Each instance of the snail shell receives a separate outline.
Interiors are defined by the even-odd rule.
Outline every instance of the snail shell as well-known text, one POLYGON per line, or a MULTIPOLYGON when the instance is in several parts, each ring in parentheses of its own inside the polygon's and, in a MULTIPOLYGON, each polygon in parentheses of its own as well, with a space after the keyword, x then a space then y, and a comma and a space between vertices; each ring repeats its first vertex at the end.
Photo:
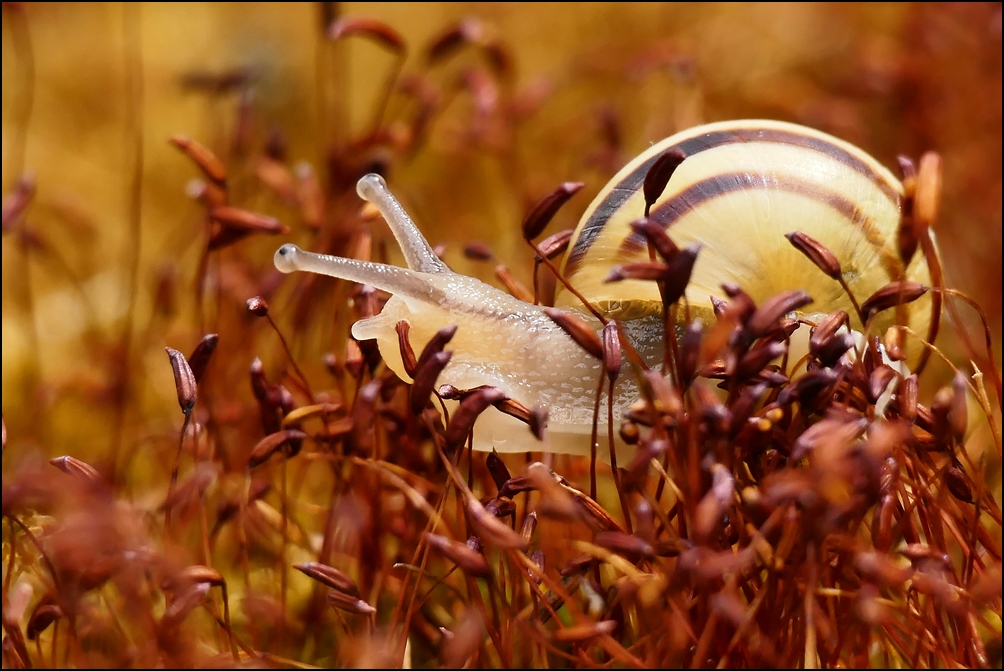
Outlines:
MULTIPOLYGON (((685 296, 693 309, 711 318, 711 295, 720 294, 723 281, 738 284, 758 302, 784 290, 803 289, 815 299, 812 309, 820 314, 839 309, 855 314, 839 283, 819 270, 783 237, 799 230, 824 243, 840 261, 845 281, 860 301, 897 278, 929 284, 927 264, 919 254, 904 269, 895 245, 904 188, 892 174, 859 148, 816 130, 775 121, 743 120, 709 124, 684 131, 656 144, 632 161, 609 182, 587 209, 574 234, 562 266, 565 276, 598 310, 621 320, 635 349, 654 366, 662 357, 661 305, 656 283, 637 280, 604 283, 612 267, 649 258, 646 243, 628 224, 645 213, 643 186, 647 172, 662 153, 677 148, 685 157, 652 208, 649 219, 665 227, 677 245, 702 244, 685 296)), ((308 270, 370 285, 393 294, 379 315, 357 322, 351 331, 357 339, 376 339, 385 362, 403 379, 408 380, 400 354, 395 323, 408 320, 412 346, 419 352, 441 327, 459 325, 450 347, 454 354, 438 381, 461 389, 491 384, 529 408, 539 404, 549 407, 549 448, 556 452, 589 455, 596 387, 603 372, 600 362, 586 352, 537 307, 477 280, 454 272, 444 265, 378 175, 366 175, 358 183, 359 196, 375 204, 390 225, 409 268, 308 253, 290 244, 277 250, 274 263, 281 271, 308 270)), ((481 450, 528 451, 542 449, 519 421, 490 407, 475 423, 474 447, 481 450)), ((614 389, 613 412, 616 421, 638 394, 637 381, 625 370, 614 389)), ((922 334, 929 319, 929 301, 909 304, 909 326, 922 334)), ((598 329, 599 325, 567 291, 558 290, 555 305, 577 312, 598 329)), ((606 435, 605 413, 600 413, 599 435, 606 435)), ((879 329, 894 317, 879 315, 879 329)), ((620 445, 619 461, 631 455, 620 445)))
MULTIPOLYGON (((612 316, 648 314, 661 309, 656 283, 637 280, 609 283, 602 281, 613 266, 648 259, 647 242, 628 225, 644 214, 645 202, 642 187, 648 170, 663 153, 676 149, 686 156, 651 209, 650 220, 662 225, 680 248, 695 242, 703 244, 685 295, 692 306, 711 311, 710 295, 720 295, 723 281, 740 285, 757 303, 784 290, 805 289, 814 299, 813 311, 825 313, 841 308, 854 316, 854 309, 839 283, 826 276, 785 240, 785 234, 801 230, 830 249, 841 263, 844 280, 860 302, 891 281, 902 279, 931 284, 926 260, 917 253, 905 269, 895 246, 904 187, 892 173, 861 149, 825 133, 795 124, 765 120, 735 120, 708 124, 685 130, 650 147, 618 172, 588 207, 572 238, 561 270, 581 293, 612 316)), ((930 296, 906 306, 910 328, 924 334, 930 319, 930 296)), ((559 285, 554 302, 560 307, 573 306, 578 301, 559 285)), ((892 312, 879 316, 876 326, 881 329, 891 324, 892 312)))

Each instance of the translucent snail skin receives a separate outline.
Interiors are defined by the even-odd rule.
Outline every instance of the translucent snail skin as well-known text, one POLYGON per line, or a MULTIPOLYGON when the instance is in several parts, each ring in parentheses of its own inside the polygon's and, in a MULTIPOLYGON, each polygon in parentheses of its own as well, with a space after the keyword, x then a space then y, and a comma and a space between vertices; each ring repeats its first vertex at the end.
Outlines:
MULTIPOLYGON (((739 120, 697 126, 656 143, 625 166, 599 193, 580 220, 561 265, 562 274, 599 312, 621 321, 633 346, 654 367, 661 360, 663 345, 661 305, 656 283, 639 280, 604 282, 613 267, 649 258, 646 241, 628 225, 646 211, 642 189, 646 174, 661 154, 676 149, 686 156, 651 209, 648 219, 665 228, 677 246, 702 245, 685 296, 695 312, 712 319, 711 295, 720 295, 722 282, 737 283, 758 303, 780 292, 801 289, 813 296, 812 313, 823 314, 840 309, 856 314, 841 285, 825 275, 784 239, 786 234, 800 230, 823 244, 839 258, 846 285, 859 299, 900 278, 926 284, 930 282, 926 261, 917 253, 905 269, 895 247, 904 187, 889 171, 857 147, 814 129, 777 121, 739 120)), ((305 270, 369 285, 392 294, 381 313, 353 324, 352 335, 359 340, 376 339, 383 358, 399 377, 409 381, 400 356, 396 322, 408 321, 412 345, 418 352, 442 326, 459 326, 449 346, 454 354, 437 382, 462 389, 491 384, 529 408, 539 404, 549 408, 549 448, 558 453, 589 455, 595 396, 603 365, 572 340, 538 307, 473 278, 455 273, 441 261, 380 177, 371 173, 358 180, 358 195, 376 206, 387 221, 405 257, 407 268, 311 253, 289 244, 280 247, 273 260, 281 272, 305 270)), ((490 407, 475 424, 474 449, 518 452, 542 449, 523 423, 490 407)), ((615 422, 638 396, 637 383, 626 366, 613 390, 615 422)), ((554 306, 574 312, 599 330, 602 325, 560 284, 554 306)), ((923 334, 931 314, 928 296, 907 306, 907 325, 923 334)), ((875 328, 884 329, 894 317, 878 315, 875 328)), ((599 436, 606 435, 605 412, 600 413, 599 436)))

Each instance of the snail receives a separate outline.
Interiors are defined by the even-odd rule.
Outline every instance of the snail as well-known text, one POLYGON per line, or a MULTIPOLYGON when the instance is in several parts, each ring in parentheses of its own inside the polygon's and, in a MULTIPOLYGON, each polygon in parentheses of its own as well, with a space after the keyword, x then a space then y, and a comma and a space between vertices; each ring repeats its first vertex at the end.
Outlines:
MULTIPOLYGON (((587 208, 572 237, 561 267, 563 275, 597 310, 621 321, 628 339, 643 358, 654 366, 662 358, 663 334, 660 298, 657 283, 633 279, 612 283, 603 281, 614 266, 649 259, 646 241, 628 225, 645 213, 643 182, 658 157, 675 148, 685 157, 652 207, 649 219, 664 227, 678 246, 701 245, 685 295, 693 311, 713 320, 711 296, 720 294, 722 282, 737 283, 758 303, 784 290, 804 289, 813 297, 812 315, 842 309, 854 315, 846 292, 785 240, 785 234, 800 230, 827 246, 841 262, 845 284, 861 299, 899 277, 929 285, 929 269, 918 253, 904 270, 895 243, 904 188, 894 175, 861 149, 827 134, 795 124, 761 120, 740 120, 707 124, 682 131, 648 148, 617 173, 587 208)), ((278 249, 273 260, 281 272, 305 270, 369 285, 393 294, 379 314, 353 324, 352 333, 357 340, 376 339, 384 362, 406 381, 395 323, 408 320, 412 345, 418 352, 442 326, 459 326, 450 344, 454 355, 438 380, 461 389, 491 384, 527 407, 547 406, 549 448, 557 453, 589 455, 596 389, 603 368, 538 307, 473 278, 455 273, 441 261, 381 178, 371 173, 358 180, 358 195, 376 206, 387 221, 403 253, 408 268, 311 253, 287 243, 278 249)), ((518 452, 542 449, 521 422, 491 407, 474 424, 474 449, 518 452)), ((618 419, 639 394, 636 379, 622 373, 614 390, 614 417, 618 419)), ((572 311, 599 329, 599 321, 583 309, 578 299, 559 285, 554 306, 572 311)), ((920 301, 907 306, 908 326, 922 334, 931 309, 920 301)), ((879 330, 895 317, 879 315, 879 330)), ((600 436, 607 430, 600 412, 600 436)))

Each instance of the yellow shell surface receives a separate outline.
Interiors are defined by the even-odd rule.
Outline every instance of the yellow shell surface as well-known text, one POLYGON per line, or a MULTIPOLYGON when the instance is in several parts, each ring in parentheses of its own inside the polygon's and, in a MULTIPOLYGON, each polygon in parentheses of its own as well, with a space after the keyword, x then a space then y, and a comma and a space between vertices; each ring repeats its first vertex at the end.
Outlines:
MULTIPOLYGON (((698 241, 702 246, 686 295, 691 306, 710 309, 710 295, 722 296, 722 282, 736 282, 758 302, 784 290, 805 289, 815 300, 804 311, 823 314, 839 308, 853 315, 853 307, 838 282, 825 275, 789 243, 784 234, 800 230, 826 245, 841 262, 844 278, 860 303, 903 271, 895 245, 903 187, 893 174, 861 149, 820 131, 789 123, 763 120, 740 120, 708 124, 683 131, 652 146, 620 171, 595 198, 583 216, 570 243, 562 269, 575 287, 593 303, 622 313, 625 319, 640 311, 637 307, 659 303, 656 283, 636 280, 605 284, 604 279, 614 266, 649 259, 647 245, 628 225, 644 215, 643 180, 653 162, 666 151, 679 147, 686 157, 651 210, 650 219, 664 226, 673 241, 681 247, 698 241)), ((930 320, 930 300, 928 296, 908 306, 910 326, 923 335, 930 320)), ((906 279, 930 284, 928 266, 918 252, 906 270, 906 279)), ((578 304, 577 298, 559 288, 555 303, 562 308, 578 304)), ((878 321, 880 327, 893 318, 890 313, 878 321)))

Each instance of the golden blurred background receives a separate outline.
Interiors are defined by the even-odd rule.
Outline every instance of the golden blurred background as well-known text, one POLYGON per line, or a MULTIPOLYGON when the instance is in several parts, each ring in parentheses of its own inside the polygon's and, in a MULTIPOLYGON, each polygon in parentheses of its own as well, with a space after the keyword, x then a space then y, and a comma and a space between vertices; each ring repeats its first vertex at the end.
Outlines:
MULTIPOLYGON (((179 421, 164 344, 190 351, 203 332, 194 290, 204 239, 202 207, 185 193, 198 170, 167 138, 183 133, 215 149, 244 180, 239 205, 277 218, 292 228, 290 236, 248 238, 233 260, 245 269, 221 289, 224 301, 240 307, 269 275, 272 253, 280 242, 310 236, 294 208, 256 182, 256 157, 269 150, 292 167, 304 162, 331 184, 335 153, 352 154, 350 142, 368 130, 398 61, 396 55, 376 41, 357 37, 327 41, 323 28, 336 17, 372 17, 398 31, 408 47, 400 83, 433 82, 439 105, 426 141, 394 157, 389 181, 433 243, 448 242, 446 258, 455 268, 493 280, 491 267, 463 256, 463 243, 482 241, 526 283, 533 259, 516 232, 529 203, 565 179, 586 181, 586 191, 561 212, 555 227, 570 225, 611 173, 650 143, 696 123, 739 117, 778 118, 811 125, 856 143, 892 167, 897 157, 936 149, 944 158, 945 201, 937 228, 950 284, 979 300, 990 317, 999 358, 1001 299, 1001 4, 918 4, 435 3, 203 4, 3 4, 3 192, 6 200, 24 172, 33 176, 36 192, 19 226, 3 230, 2 408, 10 435, 35 444, 48 456, 69 453, 92 458, 108 450, 112 407, 123 406, 126 440, 141 441, 179 421), (485 43, 501 45, 490 81, 485 62, 470 53, 430 66, 427 49, 446 30, 459 25, 485 43)), ((405 118, 422 94, 393 92, 385 118, 405 118)), ((388 236, 380 223, 371 227, 379 254, 388 236)), ((945 348, 955 357, 964 353, 951 342, 945 348)))

